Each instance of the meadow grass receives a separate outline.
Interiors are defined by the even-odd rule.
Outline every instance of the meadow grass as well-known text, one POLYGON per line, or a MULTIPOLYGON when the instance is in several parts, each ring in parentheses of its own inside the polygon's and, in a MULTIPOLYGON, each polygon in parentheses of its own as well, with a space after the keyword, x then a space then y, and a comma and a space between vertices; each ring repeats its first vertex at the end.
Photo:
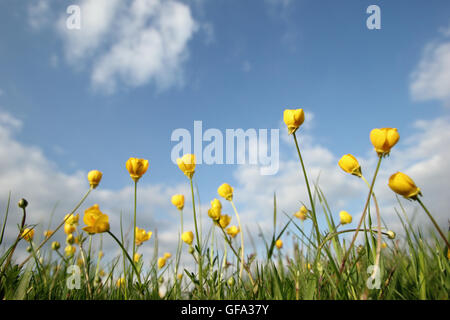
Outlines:
MULTIPOLYGON (((299 158, 299 168, 303 174, 308 193, 305 199, 309 199, 302 212, 294 215, 279 211, 275 193, 273 199, 273 208, 268 208, 273 216, 272 233, 260 232, 258 241, 265 246, 261 253, 244 247, 244 236, 253 244, 255 240, 251 233, 241 225, 238 212, 233 200, 233 188, 226 183, 219 187, 218 194, 232 205, 239 225, 229 227, 231 217, 221 214, 222 204, 218 199, 212 200, 204 233, 198 223, 198 213, 194 190, 195 156, 189 154, 178 160, 178 166, 189 180, 193 207, 192 212, 184 208, 184 195, 178 195, 171 200, 181 213, 176 255, 159 255, 157 234, 136 227, 137 183, 147 170, 148 160, 131 158, 126 166, 134 182, 133 243, 127 242, 128 234, 124 233, 121 214, 119 236, 111 233, 108 216, 96 205, 85 210, 83 221, 87 226, 79 230, 79 216, 75 214, 89 194, 99 185, 102 175, 99 171, 89 173, 90 188, 75 207, 51 233, 46 234, 43 241, 38 242, 34 236, 35 226, 27 224, 26 200, 18 201, 23 214, 16 239, 5 239, 5 230, 11 206, 9 195, 1 229, 0 242, 0 299, 5 300, 84 300, 185 299, 246 300, 383 300, 448 299, 450 290, 450 272, 448 239, 435 223, 436 230, 423 230, 412 224, 398 196, 397 216, 403 228, 398 236, 384 224, 373 187, 383 158, 388 154, 399 138, 379 142, 370 136, 380 159, 370 182, 362 176, 359 164, 353 156, 345 155, 339 163, 343 170, 364 180, 369 188, 362 216, 356 228, 345 228, 352 218, 344 212, 338 222, 319 184, 309 182, 296 133, 303 121, 299 109, 285 116, 285 121, 293 137, 299 158), (115 241, 121 253, 106 263, 102 258, 102 245, 106 236, 115 241), (137 254, 140 245, 144 245, 152 237, 154 244, 154 256, 150 259, 137 254), (21 241, 27 241, 29 255, 24 261, 17 261, 14 254, 21 241), (62 228, 67 236, 67 246, 63 251, 58 243, 49 241, 62 228), (193 215, 196 233, 183 229, 183 215, 193 215), (196 267, 192 270, 183 269, 180 264, 181 255, 189 255, 196 267), (283 248, 283 241, 292 240, 293 248, 289 253, 283 248), (302 220, 311 219, 311 230, 305 230, 302 220), (325 225, 319 226, 318 217, 324 217, 325 225)), ((421 193, 412 181, 402 177, 400 182, 390 181, 389 186, 397 193, 410 200, 417 200, 435 224, 434 219, 418 197, 421 193)))

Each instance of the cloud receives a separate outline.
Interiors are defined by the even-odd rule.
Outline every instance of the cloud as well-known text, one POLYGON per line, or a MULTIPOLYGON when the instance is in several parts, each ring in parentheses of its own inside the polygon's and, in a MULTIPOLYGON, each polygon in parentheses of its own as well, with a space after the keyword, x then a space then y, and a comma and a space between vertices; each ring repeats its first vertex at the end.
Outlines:
POLYGON ((34 1, 27 6, 28 19, 28 23, 33 30, 38 30, 48 25, 50 21, 49 16, 50 18, 50 6, 48 0, 37 0, 39 1, 34 1))
POLYGON ((94 88, 112 94, 120 84, 130 87, 142 86, 153 82, 158 89, 162 90, 172 86, 182 84, 183 74, 182 66, 188 55, 188 43, 198 28, 196 22, 193 18, 189 7, 179 1, 145 0, 120 1, 116 0, 98 0, 94 1, 84 0, 80 2, 81 14, 81 30, 66 29, 66 23, 67 15, 62 15, 57 23, 60 36, 63 41, 66 59, 72 66, 79 69, 85 67, 91 69, 91 83, 94 88))
POLYGON ((420 61, 411 75, 410 92, 415 101, 437 100, 443 102, 445 106, 450 106, 450 41, 434 41, 426 45, 420 61))

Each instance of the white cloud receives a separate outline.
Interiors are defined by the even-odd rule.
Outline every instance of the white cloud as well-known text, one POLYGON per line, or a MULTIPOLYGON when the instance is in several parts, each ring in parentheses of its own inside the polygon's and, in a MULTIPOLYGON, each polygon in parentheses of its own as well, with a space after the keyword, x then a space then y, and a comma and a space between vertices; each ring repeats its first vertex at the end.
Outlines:
POLYGON ((430 43, 425 48, 421 60, 411 76, 410 91, 413 99, 417 101, 435 100, 442 101, 445 105, 450 106, 450 41, 438 42, 435 41, 430 43))
POLYGON ((50 17, 50 6, 48 0, 37 0, 39 1, 34 1, 30 3, 27 9, 28 13, 28 23, 31 27, 33 29, 37 30, 42 28, 48 25, 50 20, 49 15, 50 17))
POLYGON ((153 82, 159 90, 182 83, 182 65, 188 55, 188 43, 197 29, 197 25, 188 6, 178 1, 144 0, 123 1, 113 0, 101 0, 93 1, 85 0, 80 3, 81 13, 81 30, 70 30, 65 27, 66 15, 61 16, 58 23, 58 29, 65 46, 65 53, 67 61, 76 68, 87 66, 91 69, 91 82, 94 88, 113 93, 118 84, 134 87, 140 86, 153 82))

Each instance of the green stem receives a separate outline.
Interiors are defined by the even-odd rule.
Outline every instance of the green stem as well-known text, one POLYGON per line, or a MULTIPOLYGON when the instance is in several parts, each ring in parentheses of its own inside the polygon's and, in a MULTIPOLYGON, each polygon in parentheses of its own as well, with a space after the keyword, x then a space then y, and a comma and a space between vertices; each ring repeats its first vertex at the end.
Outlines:
MULTIPOLYGON (((134 188, 134 220, 133 237, 133 260, 135 255, 136 249, 136 223, 137 197, 137 181, 135 181, 134 188)), ((134 265, 134 259, 131 263, 134 265)))
POLYGON ((193 209, 194 221, 196 237, 198 249, 198 258, 199 278, 199 291, 201 295, 202 293, 202 286, 203 278, 202 265, 203 261, 202 256, 202 246, 198 231, 197 220, 195 206, 195 202, 193 186, 193 182, 192 178, 193 177, 189 178, 190 182, 192 201, 193 209))
POLYGON ((231 200, 230 200, 238 221, 238 225, 240 230, 241 246, 241 253, 239 278, 241 281, 242 277, 244 261, 244 242, 243 231, 238 213, 233 201, 231 200))
POLYGON ((439 227, 437 223, 429 211, 423 203, 419 198, 417 195, 416 199, 422 207, 429 217, 440 235, 446 244, 449 250, 450 250, 450 245, 447 239, 444 234, 439 227))
POLYGON ((319 230, 318 225, 315 208, 313 199, 309 183, 306 171, 298 143, 296 136, 296 134, 294 131, 293 135, 296 147, 300 161, 304 176, 307 188, 309 198, 312 211, 313 215, 312 216, 313 223, 316 233, 317 241, 319 245, 320 243, 320 234, 319 230))
POLYGON ((382 156, 379 156, 378 162, 376 168, 370 187, 369 192, 362 215, 357 228, 350 245, 343 259, 340 269, 340 271, 341 275, 343 271, 345 266, 346 261, 348 258, 355 241, 360 229, 361 225, 364 220, 373 190, 373 189, 378 172, 381 164, 382 158, 382 156))

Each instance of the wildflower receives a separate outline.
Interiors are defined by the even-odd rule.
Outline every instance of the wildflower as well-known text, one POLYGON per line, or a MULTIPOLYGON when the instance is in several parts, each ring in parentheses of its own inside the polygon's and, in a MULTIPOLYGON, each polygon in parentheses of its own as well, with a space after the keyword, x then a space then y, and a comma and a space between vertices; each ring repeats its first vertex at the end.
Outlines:
POLYGON ((71 257, 76 251, 76 247, 71 245, 68 245, 66 246, 64 251, 65 251, 66 256, 71 257))
POLYGON ((237 227, 233 225, 234 226, 232 226, 227 229, 226 230, 227 234, 234 238, 240 231, 241 230, 237 227))
POLYGON ((149 165, 149 161, 144 159, 133 158, 129 158, 126 163, 126 169, 127 169, 129 173, 131 178, 136 182, 145 174, 147 170, 149 165))
POLYGON ((185 200, 184 195, 180 194, 175 194, 177 195, 172 196, 171 201, 174 206, 177 207, 178 210, 182 210, 184 208, 184 204, 185 200))
POLYGON ((275 243, 276 247, 279 249, 281 249, 283 246, 283 241, 280 239, 278 239, 275 243))
POLYGON ((389 154, 391 149, 398 141, 400 137, 398 133, 396 128, 382 128, 380 129, 373 129, 370 134, 370 139, 375 149, 379 156, 384 156, 389 154))
POLYGON ((224 214, 226 215, 221 215, 218 222, 219 226, 223 229, 225 229, 229 224, 232 218, 231 217, 231 216, 224 214))
POLYGON ((340 211, 339 216, 340 214, 340 221, 342 225, 348 224, 352 222, 352 217, 348 212, 344 211, 340 211))
POLYGON ((28 203, 26 199, 23 198, 18 201, 18 206, 23 209, 25 209, 27 207, 28 203))
POLYGON ((73 234, 68 234, 66 238, 66 243, 71 245, 72 244, 75 242, 75 236, 74 238, 73 234))
POLYGON ((103 258, 104 254, 103 251, 99 251, 99 254, 98 255, 100 259, 103 258))
POLYGON ((343 156, 342 157, 338 162, 338 164, 341 168, 343 170, 346 172, 356 176, 361 177, 362 175, 361 171, 361 167, 358 162, 356 158, 352 155, 348 154, 343 156))
POLYGON ((171 253, 166 252, 165 254, 164 252, 164 259, 166 259, 166 260, 170 258, 171 258, 172 254, 171 256, 171 253))
POLYGON ((67 224, 67 222, 64 226, 64 231, 67 235, 71 234, 76 231, 76 226, 73 224, 67 224))
POLYGON ((183 276, 183 274, 177 274, 177 278, 178 280, 182 280, 183 276))
POLYGON ((75 214, 67 214, 64 219, 65 223, 66 224, 77 225, 79 220, 79 214, 73 215, 75 214))
POLYGON ((227 200, 231 201, 233 198, 233 189, 229 184, 225 183, 218 188, 218 193, 219 195, 227 200))
POLYGON ((307 217, 308 209, 304 206, 302 206, 295 214, 294 212, 294 216, 302 220, 303 221, 307 219, 307 217))
POLYGON ((215 221, 219 220, 220 218, 222 206, 219 200, 217 199, 213 199, 215 200, 211 201, 211 207, 208 211, 208 216, 214 220, 215 221))
POLYGON ((51 246, 52 250, 56 250, 55 251, 59 249, 60 247, 60 243, 57 241, 53 241, 55 242, 52 242, 51 246))
POLYGON ((157 264, 158 262, 158 268, 160 269, 164 267, 166 263, 166 259, 162 257, 159 258, 157 264))
POLYGON ((381 245, 381 246, 384 250, 387 246, 387 245, 384 241, 381 245))
POLYGON ((284 121, 287 126, 289 135, 294 133, 300 126, 304 121, 305 118, 303 109, 286 109, 283 115, 284 121))
POLYGON ((101 212, 98 205, 97 204, 85 210, 85 213, 83 219, 84 222, 87 226, 82 229, 90 234, 101 233, 109 231, 110 228, 108 215, 101 212))
POLYGON ((34 229, 27 228, 25 229, 24 229, 21 235, 22 238, 27 241, 30 242, 33 240, 34 234, 34 229))
POLYGON ((394 192, 403 196, 409 199, 413 199, 417 197, 417 195, 421 195, 421 189, 416 186, 414 182, 410 177, 403 173, 397 172, 390 177, 388 185, 394 192))
POLYGON ((184 242, 189 245, 191 245, 193 243, 194 235, 192 231, 187 231, 183 233, 181 237, 184 242))
POLYGON ((190 179, 192 178, 195 172, 196 160, 196 158, 194 154, 184 154, 182 158, 178 158, 177 160, 177 164, 182 172, 190 179))
POLYGON ((388 238, 393 240, 394 238, 395 240, 396 234, 396 233, 392 231, 387 231, 388 238))
POLYGON ((126 278, 123 277, 119 278, 116 282, 116 286, 119 288, 124 286, 125 284, 125 279, 126 278))
POLYGON ((136 245, 140 245, 144 242, 149 240, 151 238, 152 234, 152 232, 150 231, 145 231, 145 229, 141 229, 137 227, 136 228, 136 245))
POLYGON ((55 232, 51 230, 48 230, 44 231, 44 236, 46 239, 50 237, 50 236, 55 232))
POLYGON ((97 170, 91 170, 88 174, 88 176, 87 177, 91 187, 94 189, 97 187, 100 182, 102 178, 102 172, 101 172, 97 170))
POLYGON ((138 263, 140 259, 142 256, 142 254, 136 253, 135 252, 134 258, 134 262, 137 263, 138 263))

